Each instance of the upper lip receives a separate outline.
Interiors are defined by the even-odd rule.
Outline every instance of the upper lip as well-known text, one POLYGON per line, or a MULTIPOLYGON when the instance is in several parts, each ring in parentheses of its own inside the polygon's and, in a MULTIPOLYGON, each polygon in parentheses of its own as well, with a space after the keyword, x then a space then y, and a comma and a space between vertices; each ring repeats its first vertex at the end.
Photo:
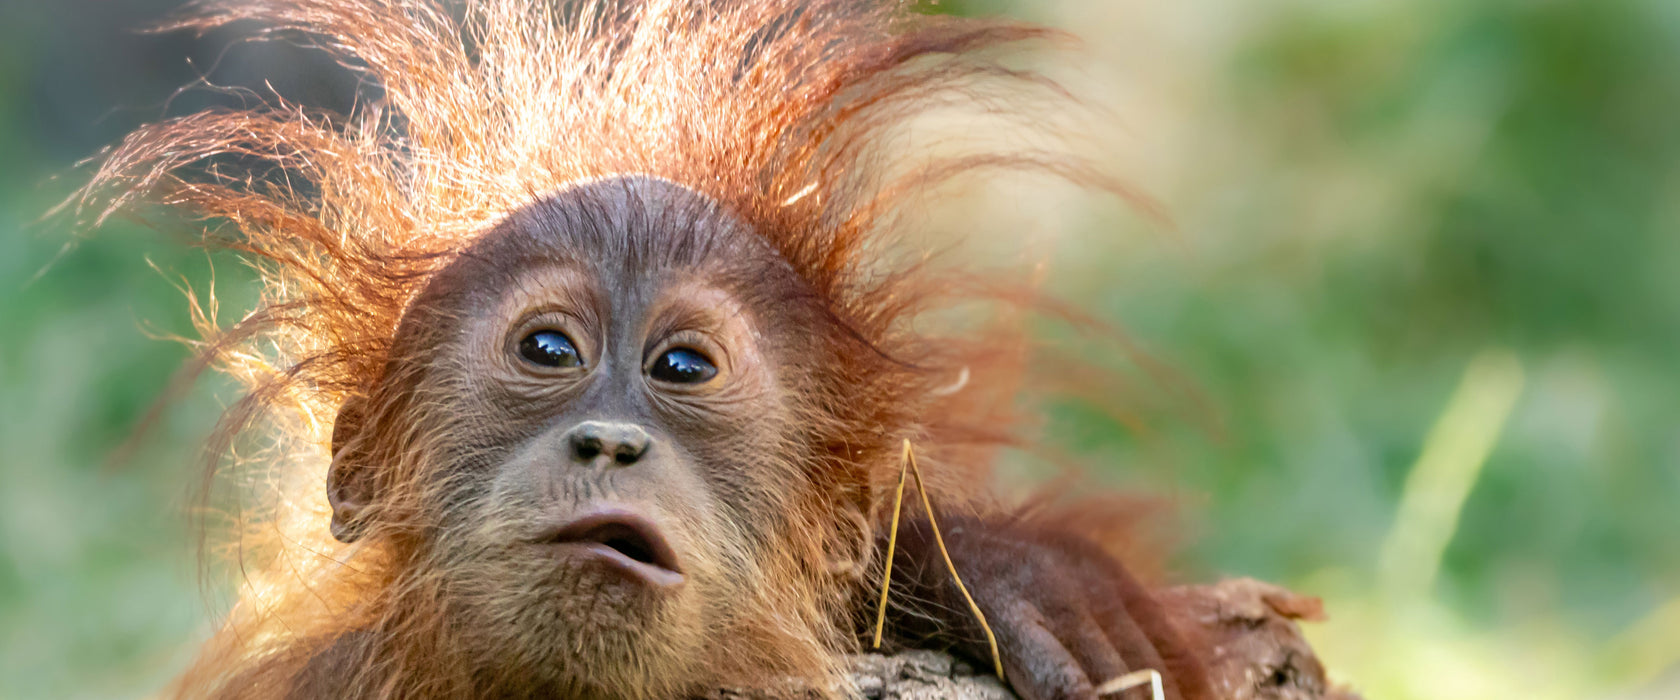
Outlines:
POLYGON ((653 583, 673 583, 681 580, 682 570, 677 556, 658 526, 640 514, 624 508, 613 507, 593 510, 542 530, 535 539, 534 544, 561 545, 569 544, 598 545, 595 551, 605 554, 622 568, 628 569, 653 583))

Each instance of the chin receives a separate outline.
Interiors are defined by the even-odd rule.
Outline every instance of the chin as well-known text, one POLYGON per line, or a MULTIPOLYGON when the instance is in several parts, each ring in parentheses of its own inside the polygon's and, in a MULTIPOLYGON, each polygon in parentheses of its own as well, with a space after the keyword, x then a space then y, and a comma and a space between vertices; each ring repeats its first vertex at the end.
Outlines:
POLYGON ((495 565, 475 567, 481 574, 455 580, 450 593, 458 610, 455 625, 467 646, 480 655, 479 666, 508 681, 498 685, 525 686, 531 693, 584 698, 672 698, 707 681, 705 670, 697 661, 706 647, 703 598, 692 580, 675 587, 653 586, 615 565, 592 557, 525 557, 501 559, 495 565), (683 679, 684 688, 670 687, 671 679, 683 679), (621 690, 613 695, 599 692, 601 687, 621 690))

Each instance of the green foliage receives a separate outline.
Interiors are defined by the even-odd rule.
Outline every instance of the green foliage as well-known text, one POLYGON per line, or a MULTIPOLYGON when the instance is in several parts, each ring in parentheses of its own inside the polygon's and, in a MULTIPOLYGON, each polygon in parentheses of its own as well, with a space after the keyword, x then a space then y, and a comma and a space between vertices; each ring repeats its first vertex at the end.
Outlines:
MULTIPOLYGON (((1207 145, 1184 154, 1196 164, 1185 188, 1166 194, 1195 253, 1162 250, 1103 256, 1083 247, 1073 261, 1097 278, 1070 286, 1202 386, 1223 417, 1223 436, 1189 428, 1118 439, 1111 464, 1157 470, 1151 480, 1209 495, 1189 512, 1205 520, 1197 553, 1213 569, 1296 582, 1354 606, 1401 607, 1378 596, 1376 553, 1398 527, 1394 507, 1434 422, 1473 356, 1487 349, 1509 349, 1528 371, 1525 390, 1459 517, 1432 600, 1458 636, 1486 635, 1510 657, 1533 658, 1537 642, 1516 631, 1540 626, 1565 629, 1558 644, 1590 650, 1635 624, 1680 591, 1680 549, 1673 546, 1674 504, 1680 502, 1680 452, 1674 427, 1680 411, 1680 158, 1680 45, 1672 2, 1319 3, 1302 1, 1238 32, 1209 74, 1206 101, 1192 116, 1207 145)), ((1680 658, 1672 652, 1638 673, 1598 678, 1577 658, 1527 698, 1645 681, 1680 658)), ((1455 694, 1428 680, 1380 682, 1370 674, 1372 695, 1390 697, 1478 697, 1482 685, 1455 694)), ((1405 640, 1368 628, 1364 639, 1396 641, 1389 660, 1408 658, 1401 646, 1450 640, 1405 640)))

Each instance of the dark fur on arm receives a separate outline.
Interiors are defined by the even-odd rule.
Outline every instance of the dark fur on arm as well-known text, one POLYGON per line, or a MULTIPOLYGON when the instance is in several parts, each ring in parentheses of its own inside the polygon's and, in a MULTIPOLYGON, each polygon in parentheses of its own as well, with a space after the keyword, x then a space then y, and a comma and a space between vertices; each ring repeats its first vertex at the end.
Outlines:
MULTIPOLYGON (((1025 698, 1094 697, 1094 687, 1130 671, 1153 669, 1161 672, 1168 697, 1188 699, 1213 698, 1206 673, 1193 649, 1154 596, 1117 561, 1093 542, 1077 534, 1035 528, 1027 522, 1006 516, 983 517, 959 516, 944 519, 942 530, 950 555, 997 638, 1009 683, 1025 698)), ((918 517, 902 524, 893 563, 892 610, 888 626, 899 644, 915 647, 946 647, 988 667, 991 653, 983 631, 943 563, 929 521, 918 517)))

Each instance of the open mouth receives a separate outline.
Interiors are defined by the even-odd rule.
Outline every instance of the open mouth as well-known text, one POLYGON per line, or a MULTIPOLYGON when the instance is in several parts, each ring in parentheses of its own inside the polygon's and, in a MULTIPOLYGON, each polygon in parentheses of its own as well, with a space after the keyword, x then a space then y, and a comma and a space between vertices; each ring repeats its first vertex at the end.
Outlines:
POLYGON ((674 586, 684 581, 675 553, 656 525, 637 513, 617 508, 593 511, 545 530, 535 543, 556 548, 568 555, 584 555, 597 559, 622 572, 654 586, 674 586))

